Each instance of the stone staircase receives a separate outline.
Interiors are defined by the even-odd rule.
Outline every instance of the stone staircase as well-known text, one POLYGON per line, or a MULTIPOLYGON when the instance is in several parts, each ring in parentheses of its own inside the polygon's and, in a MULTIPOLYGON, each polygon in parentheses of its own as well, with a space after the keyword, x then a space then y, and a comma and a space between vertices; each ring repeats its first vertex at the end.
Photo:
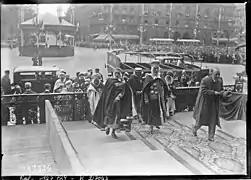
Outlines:
POLYGON ((101 131, 91 124, 83 121, 81 122, 67 122, 63 123, 69 138, 80 160, 87 171, 88 174, 94 175, 176 175, 181 174, 190 175, 194 174, 180 162, 176 160, 173 156, 164 150, 149 146, 146 143, 142 138, 134 139, 129 133, 117 133, 119 139, 114 139, 110 136, 106 136, 105 132, 101 131))
POLYGON ((2 176, 39 175, 59 175, 60 171, 58 170, 57 165, 54 161, 52 153, 49 146, 48 140, 45 133, 45 124, 36 124, 32 125, 26 125, 10 126, 6 126, 2 127, 2 155, 3 153, 2 162, 2 176))

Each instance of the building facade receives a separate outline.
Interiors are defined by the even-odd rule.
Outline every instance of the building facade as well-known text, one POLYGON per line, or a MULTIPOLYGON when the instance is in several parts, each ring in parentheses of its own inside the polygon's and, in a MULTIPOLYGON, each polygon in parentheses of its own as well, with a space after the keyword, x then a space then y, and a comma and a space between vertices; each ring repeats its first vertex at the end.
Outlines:
POLYGON ((199 39, 207 43, 211 43, 212 37, 231 38, 235 37, 239 31, 240 27, 240 19, 243 15, 241 8, 237 8, 235 4, 218 4, 214 3, 210 4, 206 3, 200 4, 193 4, 145 4, 144 5, 138 4, 115 4, 112 6, 108 4, 104 5, 99 5, 90 17, 89 22, 89 31, 91 34, 100 33, 104 33, 106 25, 111 24, 115 27, 114 34, 127 34, 140 35, 140 25, 142 25, 143 35, 143 41, 146 41, 150 38, 171 38, 175 39, 179 38, 190 39, 199 39))

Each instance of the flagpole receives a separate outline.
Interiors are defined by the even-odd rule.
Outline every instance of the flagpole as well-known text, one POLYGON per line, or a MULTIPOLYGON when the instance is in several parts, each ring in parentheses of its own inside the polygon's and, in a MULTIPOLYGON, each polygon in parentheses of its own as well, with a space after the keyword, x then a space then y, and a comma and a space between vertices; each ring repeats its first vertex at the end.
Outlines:
MULTIPOLYGON (((23 7, 21 4, 20 11, 20 24, 23 23, 24 19, 24 16, 23 13, 24 15, 23 11, 23 7)), ((23 37, 24 39, 23 35, 23 31, 21 27, 20 26, 19 24, 20 31, 21 35, 20 33, 21 37, 21 48, 24 44, 24 40, 23 37)))
POLYGON ((38 27, 39 29, 39 8, 37 3, 37 17, 36 15, 37 21, 37 27, 38 25, 37 32, 37 48, 39 48, 39 35, 40 33, 38 27))
POLYGON ((172 22, 171 24, 172 16, 171 18, 172 14, 172 3, 170 3, 170 8, 169 21, 169 39, 171 39, 171 30, 172 32, 171 28, 172 22))
POLYGON ((62 42, 61 35, 62 33, 60 29, 60 38, 59 36, 60 43, 60 47, 61 49, 62 42))
POLYGON ((222 9, 220 6, 219 11, 218 27, 217 40, 217 46, 219 46, 219 42, 220 28, 221 28, 220 25, 221 17, 222 9))
POLYGON ((199 4, 196 5, 196 9, 195 22, 195 28, 194 35, 194 39, 196 39, 197 31, 197 24, 198 20, 197 17, 198 19, 198 14, 199 4))
POLYGON ((144 4, 142 4, 141 9, 141 17, 142 15, 141 20, 140 33, 140 46, 142 46, 143 40, 143 23, 144 9, 144 4))
MULTIPOLYGON (((110 24, 112 27, 113 16, 112 18, 113 14, 113 4, 111 4, 111 5, 110 9, 111 7, 110 12, 110 24)), ((111 38, 112 37, 109 38, 110 50, 112 47, 111 42, 111 38)), ((109 35, 112 36, 111 35, 111 31, 109 29, 109 35)))

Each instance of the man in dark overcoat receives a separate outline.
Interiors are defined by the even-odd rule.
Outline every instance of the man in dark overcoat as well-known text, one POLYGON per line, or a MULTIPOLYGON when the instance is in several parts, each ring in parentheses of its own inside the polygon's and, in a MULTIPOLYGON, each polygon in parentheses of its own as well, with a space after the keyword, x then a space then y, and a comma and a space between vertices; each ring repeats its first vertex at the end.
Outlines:
POLYGON ((116 134, 115 135, 115 131, 120 129, 121 121, 121 119, 126 119, 127 116, 131 116, 132 106, 132 94, 129 86, 122 78, 122 71, 119 67, 114 70, 114 77, 112 78, 108 78, 101 94, 101 96, 96 108, 93 116, 93 120, 94 124, 98 126, 100 128, 106 128, 106 134, 109 135, 110 133, 110 129, 112 129, 111 136, 116 139, 118 138, 116 134))
POLYGON ((194 111, 193 116, 196 121, 196 123, 193 128, 193 133, 196 137, 197 135, 197 130, 202 126, 208 126, 209 129, 208 132, 209 133, 208 138, 211 141, 215 140, 214 139, 215 131, 217 124, 220 128, 219 111, 219 100, 223 93, 223 80, 220 76, 220 71, 218 68, 214 68, 211 75, 206 77, 202 79, 199 92, 197 98, 194 111))
POLYGON ((140 108, 141 92, 143 87, 142 72, 142 68, 135 68, 135 70, 134 75, 133 73, 129 79, 128 83, 130 86, 132 90, 133 94, 134 101, 135 107, 137 114, 138 115, 140 115, 140 108))

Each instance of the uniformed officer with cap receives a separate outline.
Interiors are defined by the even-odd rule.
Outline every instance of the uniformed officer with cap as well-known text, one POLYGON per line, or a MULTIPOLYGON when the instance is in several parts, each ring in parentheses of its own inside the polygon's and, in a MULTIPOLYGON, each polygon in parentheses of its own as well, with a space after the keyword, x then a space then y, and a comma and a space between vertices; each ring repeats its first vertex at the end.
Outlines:
POLYGON ((3 72, 6 74, 2 77, 1 82, 1 86, 3 89, 5 95, 7 95, 11 93, 11 81, 9 75, 10 77, 10 71, 11 70, 7 69, 3 72))

